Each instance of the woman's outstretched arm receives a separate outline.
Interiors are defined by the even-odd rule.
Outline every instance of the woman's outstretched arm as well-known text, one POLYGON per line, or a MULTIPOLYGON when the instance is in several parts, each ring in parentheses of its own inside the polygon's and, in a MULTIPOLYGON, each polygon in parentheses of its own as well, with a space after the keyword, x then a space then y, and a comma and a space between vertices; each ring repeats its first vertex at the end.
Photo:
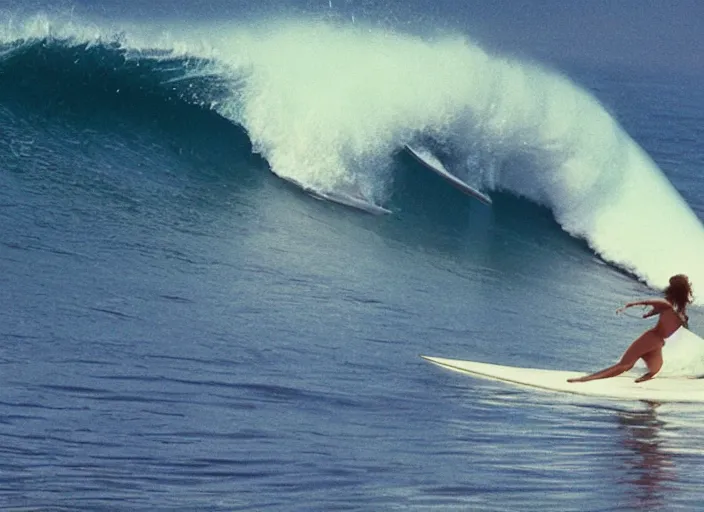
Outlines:
POLYGON ((659 314, 666 309, 671 309, 672 305, 664 299, 646 299, 627 303, 627 304, 622 307, 617 309, 617 313, 623 312, 625 309, 636 306, 650 306, 654 309, 644 315, 644 318, 658 314, 659 314))

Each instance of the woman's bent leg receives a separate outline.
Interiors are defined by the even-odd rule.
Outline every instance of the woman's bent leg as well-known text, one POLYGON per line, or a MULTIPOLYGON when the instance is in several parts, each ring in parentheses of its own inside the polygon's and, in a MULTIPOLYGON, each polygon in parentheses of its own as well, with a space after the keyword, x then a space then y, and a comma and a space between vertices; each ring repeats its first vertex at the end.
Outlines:
POLYGON ((662 349, 656 349, 642 356, 648 370, 648 372, 635 380, 638 383, 648 380, 652 378, 658 373, 661 368, 663 364, 662 349))
MULTIPOLYGON (((650 366, 647 362, 649 371, 647 375, 651 374, 649 378, 655 375, 662 365, 661 349, 664 343, 663 339, 653 330, 648 330, 633 342, 625 352, 620 360, 617 364, 584 377, 568 379, 569 382, 584 382, 612 377, 619 375, 631 369, 637 360, 649 353, 656 351, 660 352, 660 364, 653 373, 650 366)), ((653 359, 653 370, 657 362, 653 359)))

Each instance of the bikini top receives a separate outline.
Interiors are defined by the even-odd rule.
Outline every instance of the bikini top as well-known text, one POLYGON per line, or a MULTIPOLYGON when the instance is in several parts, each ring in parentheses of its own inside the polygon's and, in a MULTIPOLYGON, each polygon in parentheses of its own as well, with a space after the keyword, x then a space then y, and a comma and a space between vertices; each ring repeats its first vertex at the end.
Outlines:
POLYGON ((688 328, 688 322, 689 318, 687 314, 686 314, 684 310, 681 311, 676 308, 675 305, 671 304, 672 309, 678 316, 680 320, 685 328, 688 328))
POLYGON ((683 312, 676 311, 681 321, 683 326, 686 328, 688 328, 688 322, 689 318, 687 314, 683 312))
POLYGON ((676 313, 679 318, 681 322, 683 327, 688 328, 688 322, 689 318, 687 314, 686 314, 684 310, 680 311, 675 305, 668 301, 667 301, 670 306, 671 306, 672 310, 676 313))

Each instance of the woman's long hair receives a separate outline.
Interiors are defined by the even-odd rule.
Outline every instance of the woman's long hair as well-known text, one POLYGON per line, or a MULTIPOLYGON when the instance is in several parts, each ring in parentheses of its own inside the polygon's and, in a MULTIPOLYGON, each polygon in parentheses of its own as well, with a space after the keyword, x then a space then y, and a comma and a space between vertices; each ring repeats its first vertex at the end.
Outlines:
POLYGON ((682 274, 672 276, 669 280, 669 285, 665 290, 664 294, 666 299, 674 305, 678 312, 684 313, 688 304, 691 303, 693 298, 691 286, 689 279, 686 275, 682 274))

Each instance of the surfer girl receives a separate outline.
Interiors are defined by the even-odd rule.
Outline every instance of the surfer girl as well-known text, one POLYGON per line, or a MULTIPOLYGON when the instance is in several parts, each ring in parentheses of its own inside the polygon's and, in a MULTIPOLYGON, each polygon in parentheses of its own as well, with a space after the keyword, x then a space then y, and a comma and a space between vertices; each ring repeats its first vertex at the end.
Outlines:
POLYGON ((687 276, 682 274, 670 277, 668 286, 664 292, 664 299, 653 299, 637 301, 628 303, 617 310, 617 314, 632 306, 650 306, 650 310, 643 314, 643 318, 659 315, 658 321, 655 327, 646 331, 629 346, 617 364, 587 376, 568 379, 568 382, 584 382, 617 376, 631 369, 639 358, 644 360, 648 371, 634 382, 642 382, 653 378, 659 371, 663 365, 662 350, 665 343, 688 333, 688 317, 686 313, 686 307, 692 300, 692 294, 691 285, 687 276))

